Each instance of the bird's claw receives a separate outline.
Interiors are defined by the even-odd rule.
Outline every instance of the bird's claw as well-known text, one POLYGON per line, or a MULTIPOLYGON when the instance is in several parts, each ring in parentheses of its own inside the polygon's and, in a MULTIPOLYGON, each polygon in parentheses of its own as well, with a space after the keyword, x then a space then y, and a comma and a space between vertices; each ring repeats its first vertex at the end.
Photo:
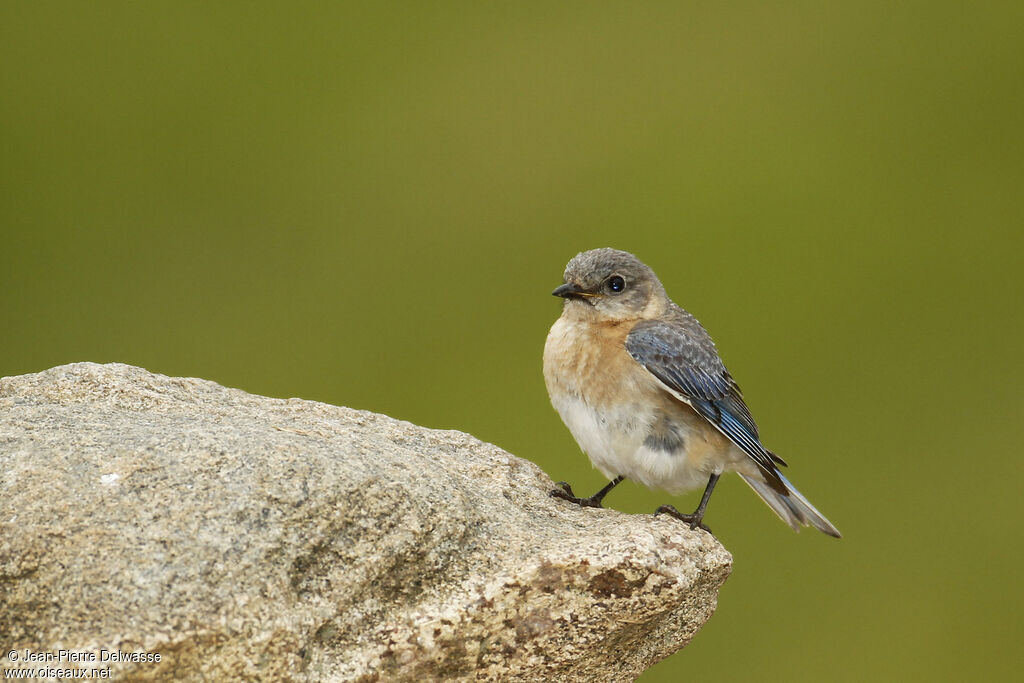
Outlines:
POLYGON ((575 499, 575 496, 570 484, 564 481, 559 481, 555 483, 559 488, 561 490, 553 490, 551 493, 552 496, 558 497, 562 497, 563 493, 575 499))
POLYGON ((556 484, 559 488, 550 491, 550 496, 571 502, 584 507, 602 508, 600 500, 594 497, 586 498, 576 497, 569 483, 562 481, 556 482, 556 484))
POLYGON ((689 525, 691 529, 699 528, 711 534, 711 529, 702 522, 702 515, 681 513, 672 505, 666 504, 658 507, 654 513, 656 516, 663 513, 671 516, 689 525))

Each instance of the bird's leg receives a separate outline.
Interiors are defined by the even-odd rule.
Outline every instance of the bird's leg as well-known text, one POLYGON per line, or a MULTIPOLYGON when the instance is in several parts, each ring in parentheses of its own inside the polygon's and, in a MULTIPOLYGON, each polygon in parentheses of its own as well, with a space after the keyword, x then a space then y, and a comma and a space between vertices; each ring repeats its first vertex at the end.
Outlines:
POLYGON ((602 499, 617 485, 623 481, 624 477, 620 475, 611 481, 597 493, 588 498, 580 498, 575 496, 570 485, 566 482, 562 481, 556 483, 560 488, 550 491, 551 496, 572 502, 584 507, 590 507, 599 508, 603 507, 601 503, 602 499))
POLYGON ((711 529, 702 523, 706 508, 712 492, 720 476, 719 474, 712 474, 710 478, 699 505, 693 513, 689 514, 680 513, 674 506, 666 504, 659 507, 654 514, 665 513, 688 524, 691 529, 700 528, 711 534, 711 529))

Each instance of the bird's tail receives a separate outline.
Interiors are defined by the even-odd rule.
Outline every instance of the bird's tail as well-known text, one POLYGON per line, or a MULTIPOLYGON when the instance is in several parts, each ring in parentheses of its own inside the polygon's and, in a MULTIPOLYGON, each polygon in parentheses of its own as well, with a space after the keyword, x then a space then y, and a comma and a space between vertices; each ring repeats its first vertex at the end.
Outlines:
POLYGON ((803 526, 811 525, 827 535, 839 538, 841 532, 823 515, 780 473, 779 476, 789 492, 789 496, 783 495, 755 476, 741 475, 748 484, 771 509, 785 522, 798 531, 803 526))

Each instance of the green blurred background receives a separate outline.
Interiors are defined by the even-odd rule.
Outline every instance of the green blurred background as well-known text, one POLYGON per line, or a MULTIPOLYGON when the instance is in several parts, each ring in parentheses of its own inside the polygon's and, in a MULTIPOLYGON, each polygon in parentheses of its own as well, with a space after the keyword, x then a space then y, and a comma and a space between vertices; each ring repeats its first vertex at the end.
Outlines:
MULTIPOLYGON (((29 373, 72 361, 125 362, 167 374, 203 377, 260 394, 302 397, 378 411, 427 426, 464 430, 533 461, 587 493, 603 485, 548 403, 540 371, 541 346, 561 303, 550 295, 567 260, 582 249, 610 245, 635 252, 658 271, 672 296, 704 321, 745 392, 768 445, 790 461, 790 478, 845 532, 842 541, 788 530, 736 477, 727 478, 712 500, 707 520, 736 559, 717 612, 691 646, 652 669, 641 680, 1005 680, 1019 675, 1022 629, 1021 363, 1024 224, 1024 3, 782 3, 155 3, 4 2, 0 8, 0 375, 29 373)), ((608 498, 610 507, 643 514, 671 498, 627 483, 608 498)), ((700 492, 671 502, 693 507, 700 492)))

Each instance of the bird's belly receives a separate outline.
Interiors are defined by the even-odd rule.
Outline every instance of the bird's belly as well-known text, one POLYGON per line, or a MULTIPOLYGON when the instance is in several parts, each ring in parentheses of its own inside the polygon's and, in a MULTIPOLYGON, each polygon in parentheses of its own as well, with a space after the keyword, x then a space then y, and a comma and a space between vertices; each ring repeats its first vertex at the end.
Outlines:
POLYGON ((687 405, 669 394, 650 373, 626 352, 624 342, 628 329, 624 326, 590 326, 566 320, 564 316, 553 325, 546 342, 544 357, 544 376, 552 403, 582 449, 598 469, 610 479, 620 475, 650 487, 678 493, 705 485, 710 474, 735 468, 744 456, 725 437, 687 405))
POLYGON ((594 466, 610 479, 620 475, 651 488, 662 489, 675 494, 705 485, 711 472, 722 472, 724 453, 715 454, 715 444, 709 444, 700 423, 691 424, 684 420, 674 421, 671 442, 660 441, 652 430, 659 417, 643 406, 626 403, 602 410, 594 409, 579 397, 565 396, 553 401, 558 412, 580 446, 587 454, 594 466))

